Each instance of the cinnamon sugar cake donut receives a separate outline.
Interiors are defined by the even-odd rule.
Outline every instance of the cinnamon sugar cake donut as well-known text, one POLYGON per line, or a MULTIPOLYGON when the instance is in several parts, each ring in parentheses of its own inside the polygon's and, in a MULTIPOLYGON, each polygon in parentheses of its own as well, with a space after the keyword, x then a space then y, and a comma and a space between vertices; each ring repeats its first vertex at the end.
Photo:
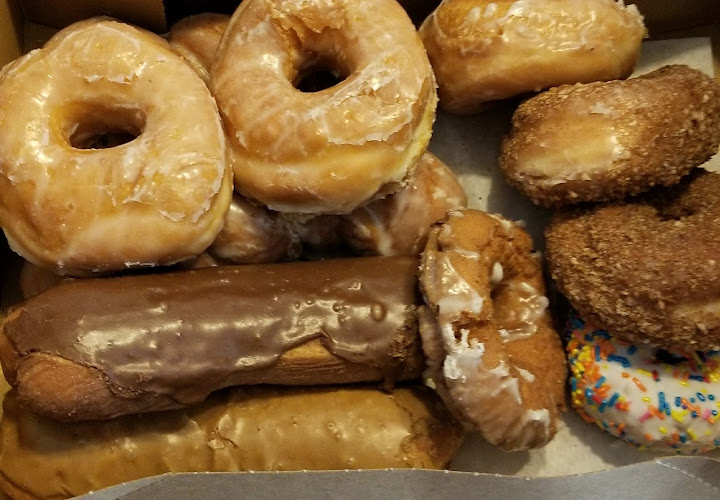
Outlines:
POLYGON ((537 204, 548 206, 560 206, 589 201, 609 201, 645 191, 656 185, 671 185, 717 153, 720 142, 720 83, 702 72, 683 65, 664 66, 637 78, 553 88, 523 102, 513 115, 512 128, 503 141, 499 163, 502 172, 509 183, 537 204))
POLYGON ((658 188, 648 193, 626 201, 560 211, 552 219, 546 230, 546 253, 549 269, 558 288, 584 319, 622 339, 641 344, 650 343, 658 347, 703 351, 720 349, 720 236, 717 232, 720 219, 720 174, 698 169, 681 183, 671 188, 658 188))

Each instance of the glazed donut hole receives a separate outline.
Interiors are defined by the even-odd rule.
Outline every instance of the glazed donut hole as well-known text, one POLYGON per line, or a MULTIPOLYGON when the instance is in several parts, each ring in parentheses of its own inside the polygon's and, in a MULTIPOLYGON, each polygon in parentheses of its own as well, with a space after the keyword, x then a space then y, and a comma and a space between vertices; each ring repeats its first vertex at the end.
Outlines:
POLYGON ((94 149, 107 149, 120 146, 131 142, 138 138, 144 131, 147 118, 145 113, 137 107, 110 105, 105 102, 82 102, 69 107, 74 110, 63 118, 64 123, 60 126, 66 141, 72 148, 83 150, 94 149))

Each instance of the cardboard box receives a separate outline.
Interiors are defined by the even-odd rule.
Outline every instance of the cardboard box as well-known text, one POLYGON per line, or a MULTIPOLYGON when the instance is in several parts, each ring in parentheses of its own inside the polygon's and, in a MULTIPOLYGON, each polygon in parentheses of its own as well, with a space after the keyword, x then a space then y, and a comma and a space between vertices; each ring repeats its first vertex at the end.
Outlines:
MULTIPOLYGON (((93 494, 91 499, 130 498, 265 498, 335 496, 341 491, 343 498, 434 498, 467 497, 483 491, 486 496, 512 498, 546 496, 561 498, 603 498, 611 494, 626 498, 675 498, 681 495, 687 498, 707 498, 720 495, 720 453, 713 452, 702 458, 667 458, 631 447, 584 422, 571 411, 560 434, 546 449, 508 454, 471 435, 451 467, 458 472, 410 471, 368 471, 360 472, 233 474, 193 474, 150 478, 93 494), (531 480, 519 479, 528 476, 544 476, 531 480)), ((145 0, 72 0, 65 2, 43 2, 39 0, 0 0, 0 66, 33 48, 40 46, 58 29, 76 20, 97 15, 109 15, 163 33, 175 20, 192 13, 205 11, 232 12, 237 2, 218 0, 208 2, 145 0)), ((539 240, 547 213, 532 206, 509 191, 497 186, 497 177, 490 173, 504 127, 512 112, 511 107, 499 107, 485 116, 460 118, 439 114, 430 148, 456 170, 471 194, 470 206, 503 213, 509 217, 527 220, 532 234, 539 240), (479 170, 469 162, 479 163, 484 160, 491 162, 479 170), (480 138, 476 131, 492 129, 480 138), (500 193, 492 192, 493 182, 500 193)), ((637 0, 652 40, 669 40, 657 51, 672 57, 699 57, 701 67, 706 64, 707 47, 715 49, 708 63, 720 76, 720 3, 715 0, 637 0)), ((14 295, 19 260, 0 237, 0 279, 6 294, 14 295)), ((403 0, 416 23, 435 6, 438 0, 403 0)))

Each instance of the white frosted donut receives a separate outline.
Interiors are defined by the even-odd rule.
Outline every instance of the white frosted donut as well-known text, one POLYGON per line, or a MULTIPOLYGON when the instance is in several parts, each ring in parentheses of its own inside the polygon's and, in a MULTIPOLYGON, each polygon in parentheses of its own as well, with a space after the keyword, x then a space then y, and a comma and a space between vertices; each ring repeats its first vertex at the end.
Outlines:
POLYGON ((443 0, 434 12, 423 22, 419 32, 428 51, 438 82, 441 108, 454 113, 469 114, 482 110, 488 102, 549 88, 558 85, 617 79, 629 76, 636 63, 645 31, 642 18, 635 5, 626 5, 615 0, 443 0))
POLYGON ((669 448, 682 453, 704 452, 720 446, 720 425, 718 414, 720 407, 720 351, 705 352, 669 350, 662 350, 647 344, 633 344, 616 339, 605 331, 594 327, 573 314, 568 321, 567 331, 569 339, 566 347, 571 372, 570 383, 572 404, 585 419, 613 435, 643 448, 669 448))
POLYGON ((12 248, 27 259, 66 275, 80 275, 177 262, 197 255, 212 243, 221 227, 231 199, 231 170, 226 166, 224 133, 214 101, 202 79, 159 37, 110 19, 94 19, 74 24, 53 37, 44 48, 33 51, 5 68, 0 78, 0 222, 12 248), (106 149, 84 149, 102 134, 128 135, 132 140, 106 149), (171 97, 182 91, 182 100, 171 97))
POLYGON ((393 0, 309 0, 301 2, 286 2, 278 0, 245 0, 235 12, 224 34, 211 71, 211 85, 227 128, 237 191, 277 211, 301 213, 346 213, 368 201, 399 189, 429 142, 437 100, 433 74, 425 51, 414 27, 404 10, 393 0), (307 76, 327 69, 339 76, 339 83, 315 92, 304 92, 295 87, 307 76))

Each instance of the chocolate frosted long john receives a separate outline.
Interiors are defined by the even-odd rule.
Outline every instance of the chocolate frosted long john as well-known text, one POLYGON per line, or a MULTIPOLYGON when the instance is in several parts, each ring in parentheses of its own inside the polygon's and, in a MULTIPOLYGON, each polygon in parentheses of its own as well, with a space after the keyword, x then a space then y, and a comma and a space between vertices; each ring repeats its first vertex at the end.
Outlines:
POLYGON ((2 325, 0 353, 6 378, 17 388, 20 400, 36 412, 62 421, 111 418, 121 414, 152 411, 194 404, 219 388, 235 385, 266 383, 296 385, 404 380, 418 377, 423 365, 417 330, 417 263, 416 259, 378 257, 281 264, 221 267, 165 274, 67 281, 27 301, 9 313, 2 325))

